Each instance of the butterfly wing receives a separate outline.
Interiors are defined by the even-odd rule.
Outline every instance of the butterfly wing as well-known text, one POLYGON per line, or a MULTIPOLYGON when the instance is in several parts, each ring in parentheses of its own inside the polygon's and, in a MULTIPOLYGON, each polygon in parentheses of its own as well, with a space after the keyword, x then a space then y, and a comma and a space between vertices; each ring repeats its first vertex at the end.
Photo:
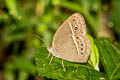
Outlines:
POLYGON ((84 19, 82 15, 78 13, 76 13, 74 14, 67 19, 57 30, 53 38, 52 47, 56 46, 60 46, 61 41, 65 39, 63 38, 66 38, 66 36, 74 35, 79 34, 86 34, 86 27, 84 19))
POLYGON ((84 34, 85 35, 87 31, 86 30, 86 26, 85 21, 82 15, 78 13, 74 13, 76 14, 72 14, 74 15, 70 17, 71 19, 69 21, 69 26, 71 26, 71 28, 73 31, 73 35, 80 34, 84 34))
POLYGON ((76 51, 80 51, 78 53, 79 58, 82 59, 82 62, 86 62, 87 61, 90 54, 90 48, 91 44, 90 46, 90 41, 86 35, 75 35, 75 40, 77 44, 78 50, 76 51))
POLYGON ((72 36, 68 36, 64 39, 59 47, 52 49, 54 50, 54 54, 53 55, 59 58, 61 58, 68 61, 74 62, 83 63, 87 62, 89 56, 90 50, 90 45, 89 41, 86 36, 84 36, 80 35, 82 36, 78 36, 74 37, 77 38, 76 41, 78 45, 79 53, 78 55, 78 51, 75 44, 74 43, 73 38, 72 40, 72 36), (81 38, 83 39, 80 39, 81 38))
MULTIPOLYGON (((86 42, 83 42, 83 39, 80 39, 81 38, 87 39, 86 36, 84 36, 86 33, 86 27, 84 19, 79 13, 76 13, 74 14, 67 19, 59 28, 56 32, 54 36, 52 44, 53 52, 52 54, 57 57, 59 58, 63 58, 62 59, 74 62, 78 62, 83 63, 81 62, 86 62, 89 54, 87 53, 90 51, 86 52, 85 51, 83 52, 84 51, 81 52, 79 44, 84 43, 82 44, 86 44, 90 41, 85 40, 86 42), (78 35, 79 39, 78 38, 74 36, 78 35), (78 41, 81 40, 82 40, 82 42, 78 41), (83 35, 82 37, 79 35, 83 35), (83 55, 80 54, 83 53, 83 55)), ((87 47, 85 46, 82 48, 86 48, 87 47)), ((88 49, 84 49, 86 50, 88 49)))

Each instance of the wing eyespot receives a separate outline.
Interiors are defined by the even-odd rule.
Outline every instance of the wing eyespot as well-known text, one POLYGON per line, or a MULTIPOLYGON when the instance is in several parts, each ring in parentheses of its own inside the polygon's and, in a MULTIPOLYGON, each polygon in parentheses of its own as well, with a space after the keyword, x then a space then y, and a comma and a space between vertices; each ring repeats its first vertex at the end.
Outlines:
POLYGON ((83 44, 80 45, 83 46, 83 44))
POLYGON ((75 22, 77 20, 74 19, 71 21, 75 22))
POLYGON ((83 48, 80 49, 83 50, 83 48))
POLYGON ((79 37, 75 37, 78 39, 79 39, 79 37))
POLYGON ((78 30, 78 27, 74 27, 74 30, 78 30))
POLYGON ((83 55, 83 53, 80 54, 83 55))

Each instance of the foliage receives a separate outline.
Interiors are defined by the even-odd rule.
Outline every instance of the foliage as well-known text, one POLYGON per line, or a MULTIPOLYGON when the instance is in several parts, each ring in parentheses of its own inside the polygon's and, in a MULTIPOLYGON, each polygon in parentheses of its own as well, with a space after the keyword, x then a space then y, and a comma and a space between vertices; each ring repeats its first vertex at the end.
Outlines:
POLYGON ((61 65, 61 59, 55 58, 53 60, 51 64, 49 65, 50 58, 46 58, 48 54, 48 50, 47 52, 46 47, 40 47, 36 53, 36 58, 35 58, 37 66, 38 74, 38 75, 45 76, 49 78, 61 80, 63 79, 66 80, 80 79, 85 80, 91 79, 89 80, 96 80, 105 79, 116 80, 120 79, 120 63, 119 65, 120 59, 119 57, 120 53, 120 45, 116 43, 116 44, 112 41, 108 39, 104 38, 97 38, 95 41, 95 42, 97 45, 98 49, 100 53, 100 57, 101 63, 102 63, 104 67, 105 73, 100 71, 97 71, 94 69, 95 68, 89 65, 91 64, 87 63, 82 64, 73 63, 66 61, 64 61, 65 69, 66 67, 66 72, 64 72, 62 66, 61 67, 62 63, 61 65))
POLYGON ((95 43, 94 44, 94 39, 89 35, 87 34, 88 39, 89 37, 91 48, 90 57, 88 61, 88 63, 94 67, 95 69, 99 71, 99 66, 98 68, 99 60, 99 54, 98 49, 95 43))
POLYGON ((120 54, 120 45, 119 44, 114 42, 109 39, 102 38, 98 38, 97 40, 96 38, 96 43, 100 52, 100 58, 105 70, 105 72, 109 78, 111 80, 119 80, 120 78, 120 56, 119 58, 120 54))
POLYGON ((5 67, 6 68, 5 71, 6 76, 5 74, 6 77, 6 80, 15 80, 16 79, 14 73, 18 71, 18 75, 16 74, 18 76, 18 80, 24 80, 28 79, 29 75, 29 74, 34 75, 36 75, 36 68, 33 64, 33 63, 28 60, 31 60, 24 57, 17 57, 19 58, 14 58, 14 60, 11 60, 13 61, 7 63, 5 67))
MULTIPOLYGON (((112 4, 113 4, 113 11, 111 13, 112 16, 109 18, 111 18, 111 22, 110 20, 109 24, 113 25, 109 27, 113 27, 111 28, 114 29, 115 33, 119 36, 120 36, 120 32, 119 28, 120 22, 119 24, 120 19, 119 17, 120 17, 119 13, 120 14, 119 6, 120 8, 120 0, 114 0, 112 4)), ((120 40, 120 37, 117 38, 120 40)), ((119 40, 119 42, 120 42, 120 41, 119 40)))
MULTIPOLYGON (((0 54, 0 79, 2 80, 1 77, 1 72, 2 72, 5 79, 10 80, 26 80, 30 78, 35 79, 37 75, 37 72, 35 68, 36 68, 34 62, 34 53, 36 52, 36 48, 40 47, 41 46, 47 46, 51 44, 52 39, 53 35, 57 29, 60 25, 62 23, 72 14, 76 12, 78 12, 82 14, 85 18, 87 29, 88 34, 92 35, 92 37, 88 36, 91 41, 91 54, 89 60, 87 64, 76 64, 68 62, 65 61, 65 65, 71 64, 70 71, 75 71, 71 69, 77 69, 73 67, 75 66, 73 65, 81 65, 77 68, 80 69, 79 72, 83 71, 83 75, 82 73, 76 73, 77 77, 84 78, 84 79, 93 78, 97 79, 101 77, 112 79, 117 79, 119 78, 118 73, 119 75, 119 57, 114 55, 120 52, 119 50, 120 46, 112 41, 105 39, 101 38, 95 39, 95 37, 98 37, 100 32, 101 28, 107 27, 107 30, 106 28, 101 31, 104 34, 101 36, 105 36, 104 32, 108 32, 107 31, 108 28, 111 32, 107 34, 113 37, 110 38, 117 40, 116 41, 116 42, 120 43, 120 32, 119 28, 120 22, 119 24, 120 18, 120 9, 119 11, 120 4, 120 0, 0 0, 0 54), (40 40, 36 38, 35 38, 34 34, 36 34, 40 36, 40 40), (99 65, 104 66, 104 68, 99 67, 99 65), (104 43, 101 43, 105 41, 105 45, 101 45, 104 43), (108 46, 110 49, 105 50, 108 46), (112 54, 111 55, 111 56, 107 54, 108 53, 112 54), (110 57, 112 56, 116 57, 114 58, 110 57), (95 74, 98 77, 94 77, 95 74), (108 64, 110 63, 110 60, 112 64, 108 64), (86 71, 84 73, 83 70, 84 70, 86 71), (109 66, 111 66, 110 70, 109 66), (107 63, 103 62, 106 61, 107 63), (92 73, 95 72, 96 74, 92 73), (107 55, 108 57, 105 56, 107 55), (105 74, 104 72, 105 69, 105 74)), ((47 69, 45 68, 38 68, 39 67, 38 63, 41 64, 39 61, 40 61, 39 57, 44 60, 45 60, 45 64, 47 65, 49 59, 45 58, 47 54, 46 48, 40 48, 40 50, 36 54, 37 63, 38 69, 47 69)), ((60 67, 56 71, 62 70, 61 65, 61 60, 55 58, 52 63, 49 67, 56 64, 60 67), (56 59, 59 63, 59 64, 55 61, 56 59)), ((54 76, 54 78, 58 76, 62 78, 64 74, 64 72, 61 72, 61 75, 54 76)), ((48 76, 52 78, 50 74, 45 73, 44 76, 48 76)), ((68 75, 69 78, 73 78, 72 74, 71 72, 70 76, 68 75)), ((39 70, 39 74, 43 75, 39 70)), ((51 71, 52 66, 49 70, 51 71)), ((69 68, 68 66, 67 69, 69 68)))
POLYGON ((48 50, 47 52, 46 47, 42 47, 40 48, 39 49, 36 54, 36 61, 38 73, 39 76, 45 76, 49 78, 61 80, 74 80, 72 79, 79 80, 79 79, 86 80, 90 79, 93 80, 100 80, 98 79, 103 78, 107 79, 106 78, 105 74, 101 73, 97 71, 91 66, 87 63, 85 64, 73 63, 66 61, 64 61, 64 65, 66 69, 66 70, 64 73, 61 61, 62 60, 54 57, 52 63, 49 65, 50 58, 46 58, 48 54, 48 50))

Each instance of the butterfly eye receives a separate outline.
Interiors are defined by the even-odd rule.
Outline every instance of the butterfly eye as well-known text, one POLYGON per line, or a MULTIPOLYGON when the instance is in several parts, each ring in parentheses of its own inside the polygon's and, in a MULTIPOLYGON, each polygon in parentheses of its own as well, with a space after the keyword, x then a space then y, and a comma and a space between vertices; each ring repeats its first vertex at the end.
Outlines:
POLYGON ((74 27, 75 30, 79 29, 77 28, 79 27, 74 27))

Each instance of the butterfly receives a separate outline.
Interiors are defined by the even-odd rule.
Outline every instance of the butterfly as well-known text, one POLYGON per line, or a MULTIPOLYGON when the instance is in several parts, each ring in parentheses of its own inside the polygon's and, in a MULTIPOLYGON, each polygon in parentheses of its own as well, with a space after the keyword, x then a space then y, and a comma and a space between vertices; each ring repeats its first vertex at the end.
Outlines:
MULTIPOLYGON (((67 19, 57 30, 53 38, 52 45, 52 46, 47 48, 49 52, 48 58, 49 57, 51 52, 52 56, 51 59, 50 64, 53 58, 53 56, 58 57, 56 58, 60 58, 62 59, 62 63, 63 65, 63 60, 66 60, 72 62, 82 63, 86 63, 88 60, 88 58, 90 54, 90 50, 91 44, 90 46, 90 41, 86 35, 87 32, 86 27, 85 21, 83 17, 80 13, 75 13, 67 19)), ((64 68, 64 65, 63 66, 64 68)))

